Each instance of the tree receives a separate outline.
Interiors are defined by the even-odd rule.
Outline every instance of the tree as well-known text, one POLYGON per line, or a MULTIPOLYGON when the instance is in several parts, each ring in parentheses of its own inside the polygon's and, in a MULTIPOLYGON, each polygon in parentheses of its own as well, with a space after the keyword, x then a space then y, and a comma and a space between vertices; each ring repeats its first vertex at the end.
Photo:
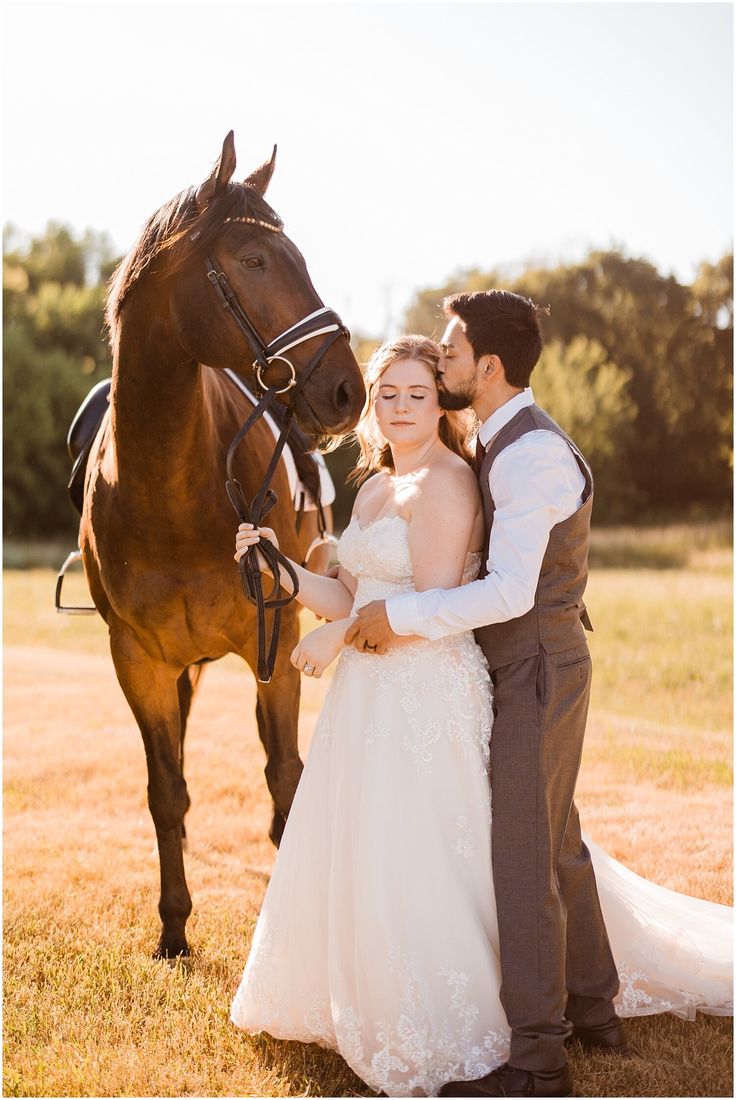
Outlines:
POLYGON ((595 481, 595 511, 609 519, 623 519, 640 503, 637 488, 630 478, 621 476, 619 456, 627 452, 636 409, 628 389, 630 376, 609 360, 604 348, 595 341, 578 335, 567 346, 556 340, 546 346, 534 378, 535 398, 576 442, 593 469, 595 481))
POLYGON ((65 227, 50 223, 45 234, 24 244, 12 229, 7 230, 3 286, 4 316, 4 519, 6 536, 20 538, 61 534, 72 537, 78 524, 66 491, 71 466, 66 447, 67 430, 79 404, 94 383, 111 372, 111 359, 103 331, 104 286, 101 281, 101 268, 111 264, 109 242, 104 235, 88 232, 79 240, 65 227))
MULTIPOLYGON (((715 265, 702 264, 692 286, 682 285, 671 275, 662 274, 648 261, 625 256, 620 250, 591 252, 582 262, 532 270, 507 280, 495 272, 464 272, 442 287, 419 291, 406 314, 406 326, 429 335, 437 332, 438 304, 443 295, 461 290, 489 289, 502 286, 550 307, 551 313, 544 325, 546 340, 569 349, 578 336, 594 342, 621 374, 634 413, 628 430, 621 438, 616 460, 620 480, 632 487, 631 502, 638 502, 629 518, 636 518, 647 512, 673 514, 699 506, 721 508, 730 506, 732 440, 733 255, 728 254, 715 265)), ((531 378, 535 394, 543 393, 544 359, 531 378)), ((595 411, 591 434, 598 437, 608 429, 595 411)), ((619 518, 620 498, 614 499, 607 490, 604 496, 613 509, 609 518, 619 518)), ((596 509, 599 518, 606 515, 607 503, 596 509)))
MULTIPOLYGON (((609 357, 629 375, 628 389, 637 410, 626 454, 621 456, 622 471, 627 470, 636 485, 644 508, 674 512, 697 503, 727 504, 731 494, 729 461, 732 427, 731 377, 732 321, 718 330, 698 301, 694 288, 680 284, 672 275, 661 275, 651 263, 626 257, 617 252, 592 252, 583 263, 546 272, 529 272, 520 279, 514 289, 551 305, 551 316, 545 327, 550 337, 568 343, 580 332, 600 342, 609 357)), ((722 270, 719 266, 720 305, 729 310, 722 270)))

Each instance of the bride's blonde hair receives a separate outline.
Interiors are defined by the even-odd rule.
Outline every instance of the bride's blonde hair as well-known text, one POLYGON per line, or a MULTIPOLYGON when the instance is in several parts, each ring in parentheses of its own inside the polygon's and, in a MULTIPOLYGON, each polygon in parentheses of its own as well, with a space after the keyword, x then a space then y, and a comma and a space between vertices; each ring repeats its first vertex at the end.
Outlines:
MULTIPOLYGON (((360 484, 373 472, 383 469, 395 469, 390 445, 381 432, 375 414, 375 400, 381 377, 394 362, 405 359, 425 363, 431 370, 436 380, 441 348, 433 341, 420 335, 411 334, 383 344, 377 348, 364 368, 364 378, 366 389, 366 404, 353 434, 359 445, 360 455, 347 480, 360 484)), ((475 418, 471 409, 459 411, 445 411, 439 422, 439 437, 448 448, 470 463, 472 456, 467 442, 475 428, 475 418)))

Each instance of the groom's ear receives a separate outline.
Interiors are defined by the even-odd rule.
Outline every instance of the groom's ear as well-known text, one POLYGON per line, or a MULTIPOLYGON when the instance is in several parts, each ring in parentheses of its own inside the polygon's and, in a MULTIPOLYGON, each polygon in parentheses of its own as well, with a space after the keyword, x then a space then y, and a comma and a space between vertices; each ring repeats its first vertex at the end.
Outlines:
POLYGON ((488 379, 502 377, 505 379, 505 371, 501 359, 496 354, 489 354, 481 357, 479 361, 479 365, 484 376, 488 379))

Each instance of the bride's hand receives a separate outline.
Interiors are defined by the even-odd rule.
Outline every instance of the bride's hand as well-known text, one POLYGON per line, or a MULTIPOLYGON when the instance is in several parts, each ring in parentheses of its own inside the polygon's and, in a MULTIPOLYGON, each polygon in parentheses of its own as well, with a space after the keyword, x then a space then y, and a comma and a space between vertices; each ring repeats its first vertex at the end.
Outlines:
MULTIPOLYGON (((239 562, 244 553, 253 545, 257 545, 262 539, 268 539, 277 549, 279 545, 276 535, 272 529, 265 527, 255 528, 253 524, 247 523, 241 523, 237 529, 236 538, 236 551, 234 557, 235 561, 239 562)), ((262 556, 259 557, 262 569, 265 565, 265 561, 262 556)))
POLYGON ((349 621, 343 619, 327 624, 312 631, 301 640, 292 652, 290 659, 292 665, 307 675, 319 678, 325 670, 339 654, 344 646, 344 637, 349 621), (305 671, 305 665, 313 671, 305 671))

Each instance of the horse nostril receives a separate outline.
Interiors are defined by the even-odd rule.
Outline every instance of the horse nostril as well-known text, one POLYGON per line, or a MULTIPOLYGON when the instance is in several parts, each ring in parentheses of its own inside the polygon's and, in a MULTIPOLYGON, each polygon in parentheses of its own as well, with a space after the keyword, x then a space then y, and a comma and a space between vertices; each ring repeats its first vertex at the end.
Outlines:
POLYGON ((336 408, 341 411, 347 412, 351 407, 352 401, 350 388, 348 382, 344 380, 339 383, 336 390, 334 400, 336 408))

